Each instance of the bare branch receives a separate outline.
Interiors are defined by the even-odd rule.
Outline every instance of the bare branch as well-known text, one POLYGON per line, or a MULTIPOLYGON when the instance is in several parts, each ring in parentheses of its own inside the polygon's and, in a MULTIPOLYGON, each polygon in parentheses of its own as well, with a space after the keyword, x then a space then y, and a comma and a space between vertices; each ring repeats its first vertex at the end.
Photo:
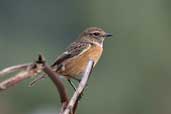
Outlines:
POLYGON ((18 65, 15 67, 14 65, 13 67, 10 71, 10 69, 6 70, 9 73, 13 71, 14 71, 14 68, 17 72, 17 70, 21 70, 22 68, 24 69, 26 69, 20 72, 16 75, 15 76, 8 79, 4 81, 0 82, 0 91, 3 90, 5 90, 12 86, 16 85, 17 84, 26 79, 38 74, 38 73, 42 71, 43 67, 41 64, 36 64, 37 63, 33 64, 29 64, 25 65, 27 64, 23 65, 18 65))
POLYGON ((75 92, 70 101, 69 100, 67 92, 64 85, 59 76, 59 74, 55 73, 45 62, 45 60, 43 56, 41 55, 39 55, 38 60, 34 63, 33 63, 18 65, 6 68, 4 70, 0 71, 0 77, 9 73, 20 71, 18 74, 4 81, 0 82, 0 91, 5 90, 12 86, 13 86, 26 79, 38 74, 39 73, 43 71, 46 73, 55 85, 59 93, 59 94, 61 101, 61 110, 59 114, 75 114, 78 104, 80 98, 85 88, 91 72, 94 64, 94 62, 93 60, 89 60, 86 68, 81 81, 79 84, 79 85, 75 92))
POLYGON ((10 73, 21 70, 27 69, 31 64, 32 63, 27 63, 29 64, 23 64, 9 67, 4 69, 0 71, 0 77, 4 76, 9 73, 10 73))
POLYGON ((71 112, 75 113, 76 108, 80 97, 85 88, 91 72, 93 67, 94 61, 93 60, 89 60, 88 64, 87 65, 86 69, 84 73, 81 81, 79 85, 71 99, 68 104, 66 109, 65 110, 62 114, 70 114, 71 112))
POLYGON ((51 68, 45 64, 44 67, 43 71, 48 74, 49 77, 53 82, 58 90, 60 96, 61 102, 62 103, 68 101, 68 98, 66 90, 63 83, 60 78, 59 74, 58 74, 51 70, 51 68))
POLYGON ((43 56, 41 55, 39 55, 39 63, 45 64, 44 65, 43 71, 49 76, 49 77, 52 81, 56 87, 58 91, 60 98, 62 106, 61 107, 61 111, 59 112, 63 112, 63 109, 64 111, 69 101, 68 97, 67 92, 63 83, 60 78, 59 74, 58 74, 53 71, 52 71, 50 67, 44 63, 45 62, 41 60, 43 60, 43 56))

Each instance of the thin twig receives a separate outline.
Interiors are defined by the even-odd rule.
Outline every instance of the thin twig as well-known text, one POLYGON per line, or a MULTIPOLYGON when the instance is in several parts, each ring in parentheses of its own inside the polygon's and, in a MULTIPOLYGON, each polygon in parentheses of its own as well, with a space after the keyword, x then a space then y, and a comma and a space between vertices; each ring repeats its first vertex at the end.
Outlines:
POLYGON ((8 79, 0 83, 0 91, 3 90, 5 90, 12 86, 16 85, 17 84, 23 80, 24 80, 30 77, 31 76, 33 76, 33 74, 29 72, 25 71, 24 71, 22 72, 21 72, 15 76, 8 79))
POLYGON ((31 63, 27 63, 29 64, 23 64, 9 67, 4 69, 0 71, 0 77, 4 76, 9 73, 10 73, 21 70, 27 69, 29 65, 30 67, 31 63))
MULTIPOLYGON (((0 82, 0 91, 8 89, 8 88, 13 86, 17 84, 26 79, 38 74, 38 73, 42 71, 43 67, 41 64, 40 64, 34 63, 36 64, 29 64, 25 65, 22 67, 18 67, 17 66, 21 66, 23 65, 17 65, 16 67, 14 65, 13 69, 14 67, 17 72, 17 67, 18 69, 19 68, 18 70, 22 70, 21 69, 22 68, 26 69, 22 71, 15 75, 15 76, 8 79, 4 81, 0 82)), ((8 74, 9 73, 12 71, 8 70, 8 74)), ((7 73, 6 71, 5 73, 7 73)))
POLYGON ((87 65, 86 69, 84 73, 81 81, 79 85, 71 99, 68 104, 67 107, 63 113, 64 114, 68 114, 72 112, 74 114, 77 106, 77 104, 82 93, 84 89, 85 88, 90 75, 90 73, 91 73, 94 62, 93 60, 89 60, 88 64, 87 65), (76 104, 76 108, 75 106, 76 104))

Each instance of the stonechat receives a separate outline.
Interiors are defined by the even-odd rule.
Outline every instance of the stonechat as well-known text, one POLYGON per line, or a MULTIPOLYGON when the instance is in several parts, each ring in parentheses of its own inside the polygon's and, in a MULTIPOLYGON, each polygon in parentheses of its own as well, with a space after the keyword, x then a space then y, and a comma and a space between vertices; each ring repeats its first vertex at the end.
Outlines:
MULTIPOLYGON (((112 36, 111 34, 104 31, 103 29, 95 27, 92 27, 88 28, 81 33, 78 39, 69 45, 66 49, 56 60, 51 66, 52 70, 61 75, 67 78, 67 79, 74 89, 76 88, 74 86, 70 79, 78 79, 77 77, 81 75, 82 75, 85 70, 87 64, 90 58, 91 59, 94 61, 94 67, 100 58, 102 54, 103 50, 103 43, 105 39, 112 36)), ((32 82, 31 85, 33 84, 45 76, 41 76, 32 82)))

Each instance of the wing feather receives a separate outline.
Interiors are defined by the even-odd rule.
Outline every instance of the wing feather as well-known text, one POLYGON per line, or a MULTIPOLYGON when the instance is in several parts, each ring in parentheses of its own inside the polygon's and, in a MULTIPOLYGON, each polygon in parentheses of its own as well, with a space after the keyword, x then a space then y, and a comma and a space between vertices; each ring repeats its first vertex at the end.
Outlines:
POLYGON ((69 58, 71 58, 75 56, 79 55, 87 51, 91 46, 92 45, 88 42, 73 42, 67 49, 66 47, 66 51, 59 56, 56 60, 51 66, 53 67, 60 64, 64 61, 69 58))

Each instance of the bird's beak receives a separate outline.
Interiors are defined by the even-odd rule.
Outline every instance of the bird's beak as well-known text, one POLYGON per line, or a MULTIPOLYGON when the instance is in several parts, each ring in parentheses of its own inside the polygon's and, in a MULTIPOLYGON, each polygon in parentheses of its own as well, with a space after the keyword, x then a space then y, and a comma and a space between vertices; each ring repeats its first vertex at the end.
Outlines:
POLYGON ((103 37, 107 38, 112 36, 112 34, 111 33, 107 33, 103 35, 105 36, 103 37))

